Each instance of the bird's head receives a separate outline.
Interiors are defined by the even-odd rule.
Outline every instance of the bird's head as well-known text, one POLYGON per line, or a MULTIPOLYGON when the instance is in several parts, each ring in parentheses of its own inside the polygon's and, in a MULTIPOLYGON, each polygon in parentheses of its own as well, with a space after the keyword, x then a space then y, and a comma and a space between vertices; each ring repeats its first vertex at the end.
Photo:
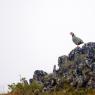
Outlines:
POLYGON ((74 33, 72 32, 70 32, 70 35, 74 36, 74 33))

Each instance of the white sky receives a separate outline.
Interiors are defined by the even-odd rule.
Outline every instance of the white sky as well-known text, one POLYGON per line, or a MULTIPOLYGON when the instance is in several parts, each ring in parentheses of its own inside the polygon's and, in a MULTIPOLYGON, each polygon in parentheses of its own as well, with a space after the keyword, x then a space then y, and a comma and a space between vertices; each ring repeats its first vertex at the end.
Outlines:
POLYGON ((19 76, 20 74, 28 79, 32 77, 34 71, 38 69, 41 69, 47 72, 52 72, 53 66, 54 64, 58 65, 57 61, 59 56, 66 54, 68 54, 72 49, 76 47, 72 42, 71 37, 69 34, 71 30, 72 31, 79 37, 81 37, 84 41, 85 42, 95 41, 95 0, 0 0, 0 92, 5 91, 8 84, 19 81, 19 76))

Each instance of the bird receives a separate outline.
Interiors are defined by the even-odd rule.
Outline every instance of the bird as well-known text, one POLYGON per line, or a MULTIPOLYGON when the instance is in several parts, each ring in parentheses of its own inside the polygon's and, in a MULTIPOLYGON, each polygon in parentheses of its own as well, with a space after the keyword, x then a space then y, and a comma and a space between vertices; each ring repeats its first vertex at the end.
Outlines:
POLYGON ((72 35, 72 42, 73 40, 74 44, 78 45, 76 46, 79 47, 79 45, 84 43, 83 40, 76 36, 75 35, 73 32, 70 32, 71 37, 72 35))

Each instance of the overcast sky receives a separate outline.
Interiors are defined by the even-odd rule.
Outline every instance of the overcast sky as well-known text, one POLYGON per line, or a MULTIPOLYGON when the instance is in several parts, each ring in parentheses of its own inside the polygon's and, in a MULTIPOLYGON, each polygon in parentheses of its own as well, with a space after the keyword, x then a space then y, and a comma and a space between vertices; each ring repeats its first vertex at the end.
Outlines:
POLYGON ((50 72, 52 72, 54 64, 58 65, 57 61, 59 56, 64 55, 68 55, 68 54, 72 49, 76 47, 72 41, 70 35, 69 34, 72 30, 78 37, 82 38, 85 43, 87 42, 91 42, 91 41, 95 42, 95 0, 0 0, 0 92, 5 91, 6 91, 7 85, 19 81, 19 75, 28 79, 32 77, 34 71, 38 69, 40 70, 40 69, 45 71, 49 73, 50 72))

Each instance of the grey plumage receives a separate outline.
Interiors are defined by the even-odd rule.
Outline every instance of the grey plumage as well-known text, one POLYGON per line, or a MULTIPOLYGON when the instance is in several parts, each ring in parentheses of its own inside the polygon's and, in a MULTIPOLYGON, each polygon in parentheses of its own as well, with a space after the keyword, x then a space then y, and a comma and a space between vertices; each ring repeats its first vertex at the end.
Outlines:
POLYGON ((83 40, 78 37, 75 36, 73 32, 69 33, 72 35, 72 40, 76 45, 80 45, 80 44, 84 43, 83 40))

